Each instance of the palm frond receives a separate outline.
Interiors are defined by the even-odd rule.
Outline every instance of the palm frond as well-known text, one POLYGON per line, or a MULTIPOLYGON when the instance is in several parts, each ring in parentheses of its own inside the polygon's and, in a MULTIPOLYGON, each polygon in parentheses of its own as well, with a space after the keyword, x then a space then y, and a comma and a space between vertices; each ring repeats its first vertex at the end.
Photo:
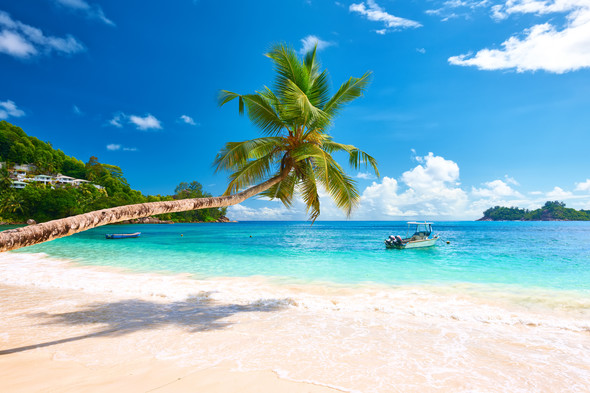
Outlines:
POLYGON ((273 102, 269 100, 264 96, 259 93, 257 94, 252 94, 241 96, 241 97, 245 103, 250 120, 266 134, 270 135, 277 134, 282 128, 286 128, 286 125, 281 118, 275 107, 273 102))
POLYGON ((376 160, 371 156, 365 152, 360 150, 353 145, 349 145, 337 143, 330 140, 326 141, 322 144, 322 148, 326 150, 329 154, 336 151, 346 151, 349 155, 349 163, 353 168, 358 169, 364 164, 365 167, 371 166, 375 173, 379 177, 380 175, 378 169, 378 165, 376 160))
POLYGON ((260 194, 267 197, 271 199, 278 199, 288 208, 292 207, 295 190, 295 186, 297 182, 297 178, 296 173, 292 172, 283 180, 260 194))
POLYGON ((224 90, 221 90, 218 97, 218 104, 220 107, 236 98, 238 98, 239 102, 239 114, 243 116, 244 110, 244 101, 242 95, 232 92, 224 90))
POLYGON ((305 65, 301 62, 296 53, 292 48, 284 44, 278 44, 273 46, 266 56, 273 60, 277 74, 275 82, 278 97, 282 97, 285 90, 290 82, 296 84, 302 91, 307 92, 310 86, 310 75, 305 65))
POLYGON ((290 157, 295 161, 293 162, 298 162, 306 160, 313 157, 319 157, 321 160, 325 154, 325 153, 319 146, 313 143, 300 143, 294 148, 289 152, 290 157))
POLYGON ((318 76, 320 67, 320 63, 316 61, 317 43, 313 48, 306 53, 304 57, 304 63, 306 67, 311 78, 314 79, 318 76))
POLYGON ((249 158, 257 159, 272 153, 276 151, 284 151, 285 139, 282 137, 265 137, 263 138, 259 138, 252 140, 252 144, 248 146, 249 152, 249 158))
POLYGON ((260 181, 266 180, 270 175, 272 173, 276 172, 277 167, 275 158, 275 154, 269 154, 258 159, 249 161, 243 165, 240 169, 230 175, 230 181, 224 194, 229 195, 260 181))
POLYGON ((308 95, 310 102, 315 106, 319 108, 323 108, 330 98, 329 91, 329 75, 327 71, 323 71, 313 78, 312 81, 311 87, 307 95, 308 95))
POLYGON ((380 178, 377 162, 374 158, 365 152, 355 148, 349 152, 349 164, 356 169, 359 169, 363 163, 366 167, 371 166, 376 176, 380 178))
POLYGON ((248 160, 248 151, 247 146, 250 141, 244 141, 242 142, 228 142, 219 152, 216 156, 213 164, 216 172, 223 170, 227 170, 243 166, 248 160))
POLYGON ((269 153, 274 149, 280 150, 280 148, 284 142, 284 138, 280 137, 265 137, 241 142, 228 142, 224 147, 217 155, 213 164, 216 172, 223 170, 232 170, 240 168, 253 158, 257 159, 269 153))
POLYGON ((311 221, 314 222, 320 214, 320 203, 316 180, 313 168, 310 161, 308 160, 302 163, 301 168, 304 175, 299 184, 301 197, 306 205, 306 211, 311 221))
POLYGON ((334 159, 328 153, 324 153, 323 157, 316 157, 310 158, 314 164, 314 169, 317 179, 325 188, 328 193, 334 201, 337 207, 341 208, 349 216, 354 208, 357 206, 360 200, 360 196, 356 187, 356 183, 351 177, 347 175, 334 159))
POLYGON ((316 123, 328 121, 328 116, 320 109, 312 104, 307 94, 291 81, 286 84, 288 85, 284 93, 284 102, 283 112, 288 119, 294 119, 301 122, 300 125, 306 125, 309 123, 317 122, 316 123))
POLYGON ((346 104, 361 96, 364 91, 370 82, 371 72, 367 72, 362 77, 358 78, 351 77, 347 82, 343 83, 336 93, 326 104, 322 109, 328 114, 333 116, 346 104))

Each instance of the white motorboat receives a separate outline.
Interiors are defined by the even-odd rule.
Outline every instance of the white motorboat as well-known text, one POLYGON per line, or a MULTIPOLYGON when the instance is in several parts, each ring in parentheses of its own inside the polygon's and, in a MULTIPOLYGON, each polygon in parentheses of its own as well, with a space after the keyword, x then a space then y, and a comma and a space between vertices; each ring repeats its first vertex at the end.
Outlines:
POLYGON ((408 222, 408 228, 405 239, 398 235, 392 235, 384 241, 387 248, 407 249, 414 248, 420 248, 434 246, 439 238, 438 235, 432 235, 432 222, 408 222), (409 235, 413 230, 413 235, 409 235))

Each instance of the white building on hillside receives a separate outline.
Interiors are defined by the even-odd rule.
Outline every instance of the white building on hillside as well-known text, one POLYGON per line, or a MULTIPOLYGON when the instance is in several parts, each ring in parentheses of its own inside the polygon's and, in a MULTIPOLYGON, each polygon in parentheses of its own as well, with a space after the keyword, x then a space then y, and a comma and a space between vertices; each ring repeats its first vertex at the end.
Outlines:
POLYGON ((56 176, 41 174, 34 175, 30 172, 35 172, 39 169, 34 165, 30 164, 15 165, 11 169, 6 162, 0 162, 0 168, 6 167, 9 170, 12 183, 11 187, 21 189, 26 187, 27 183, 36 182, 53 187, 56 185, 70 185, 76 187, 83 183, 87 183, 91 184, 98 189, 104 189, 104 187, 90 182, 90 181, 82 179, 78 179, 58 173, 56 176))
POLYGON ((45 184, 45 185, 50 184, 52 183, 53 179, 54 178, 48 175, 37 175, 34 177, 26 180, 36 182, 41 182, 45 184))
POLYGON ((76 179, 72 177, 66 176, 61 174, 57 174, 56 178, 55 176, 55 180, 57 183, 66 184, 74 184, 72 183, 76 180, 82 180, 80 179, 76 179))
POLYGON ((22 189, 26 187, 27 183, 25 182, 20 181, 16 180, 18 181, 12 181, 11 188, 22 189))

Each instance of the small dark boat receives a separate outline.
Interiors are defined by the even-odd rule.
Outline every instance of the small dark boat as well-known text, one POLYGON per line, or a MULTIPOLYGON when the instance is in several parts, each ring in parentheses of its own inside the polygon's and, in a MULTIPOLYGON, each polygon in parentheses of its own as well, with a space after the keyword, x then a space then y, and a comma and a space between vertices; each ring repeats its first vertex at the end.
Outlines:
POLYGON ((106 239, 117 239, 132 238, 136 238, 140 236, 141 234, 141 232, 135 232, 137 233, 125 234, 107 234, 105 235, 106 239))

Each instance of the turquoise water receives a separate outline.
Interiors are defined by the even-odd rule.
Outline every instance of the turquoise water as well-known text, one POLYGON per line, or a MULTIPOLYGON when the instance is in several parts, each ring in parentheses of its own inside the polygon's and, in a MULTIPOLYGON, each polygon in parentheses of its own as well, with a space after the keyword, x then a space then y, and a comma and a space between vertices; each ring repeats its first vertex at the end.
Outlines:
POLYGON ((232 224, 119 225, 99 228, 18 251, 23 252, 42 252, 54 257, 72 259, 82 264, 120 267, 137 271, 187 272, 201 278, 261 275, 281 278, 289 282, 328 282, 347 284, 371 282, 385 284, 437 284, 462 283, 500 284, 570 290, 590 291, 590 222, 439 222, 434 225, 443 240, 436 247, 410 250, 387 250, 382 241, 391 234, 406 234, 406 224, 402 222, 317 222, 312 226, 307 222, 241 222, 232 224), (104 240, 105 233, 126 233, 142 231, 140 239, 104 240))

